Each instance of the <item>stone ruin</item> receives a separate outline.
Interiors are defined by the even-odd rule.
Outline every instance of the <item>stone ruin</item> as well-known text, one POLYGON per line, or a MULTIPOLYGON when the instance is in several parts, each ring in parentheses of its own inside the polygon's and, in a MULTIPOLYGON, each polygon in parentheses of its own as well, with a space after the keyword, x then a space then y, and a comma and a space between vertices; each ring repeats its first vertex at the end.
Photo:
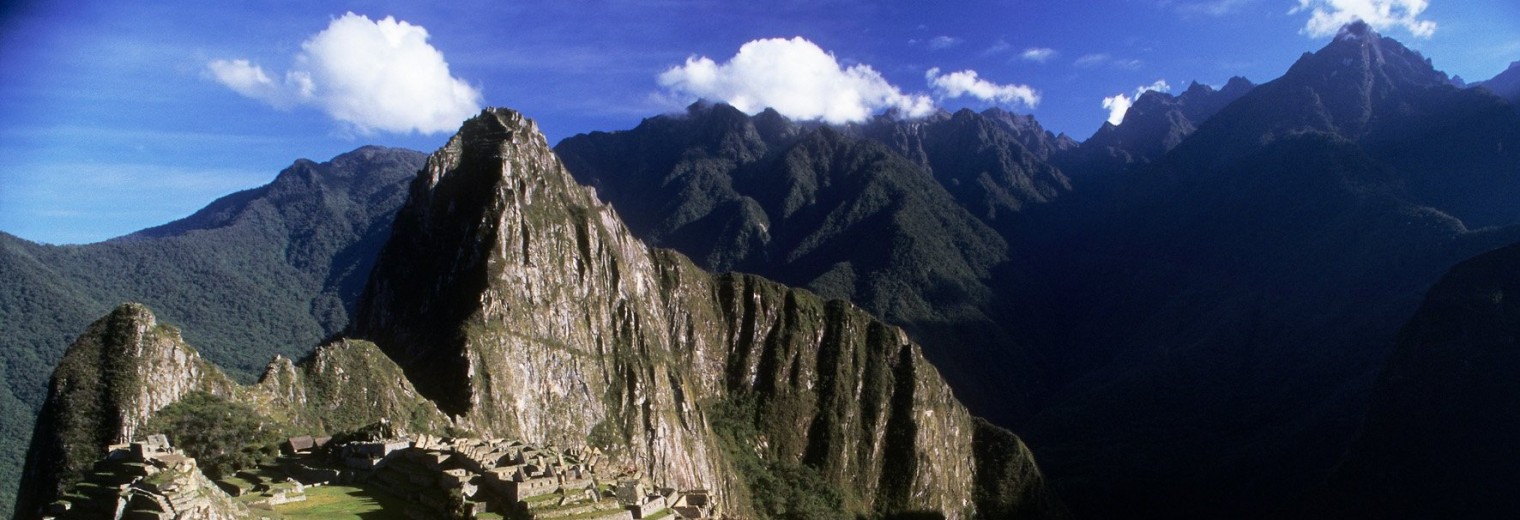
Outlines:
MULTIPOLYGON (((318 475, 324 479, 307 483, 334 482, 363 484, 412 504, 406 513, 410 518, 477 518, 486 513, 520 519, 548 519, 572 517, 578 520, 628 520, 648 518, 709 518, 713 511, 706 491, 679 493, 669 488, 658 492, 640 482, 620 493, 619 479, 603 477, 599 471, 606 459, 597 448, 560 449, 554 446, 535 446, 517 440, 419 435, 413 437, 371 438, 327 445, 327 464, 340 466, 321 474, 321 464, 286 466, 292 474, 318 475)), ((307 458, 320 459, 323 455, 313 451, 307 458)))
POLYGON ((108 518, 139 520, 215 520, 249 518, 250 513, 246 506, 238 503, 212 483, 200 472, 195 459, 176 452, 164 435, 154 434, 143 441, 110 446, 107 456, 96 463, 90 472, 59 500, 48 505, 43 519, 108 518))
POLYGON ((360 485, 398 498, 409 505, 403 513, 411 519, 474 518, 609 520, 691 520, 712 518, 715 513, 709 493, 703 490, 684 491, 654 487, 634 471, 605 476, 606 457, 596 448, 559 449, 552 445, 540 447, 515 440, 420 435, 410 438, 398 435, 383 422, 367 434, 353 435, 342 441, 302 436, 287 440, 278 464, 236 472, 213 483, 200 472, 194 459, 175 451, 163 435, 152 435, 145 441, 111 447, 110 455, 96 464, 96 470, 48 510, 49 518, 211 519, 251 518, 280 505, 305 499, 306 488, 331 483, 360 485))

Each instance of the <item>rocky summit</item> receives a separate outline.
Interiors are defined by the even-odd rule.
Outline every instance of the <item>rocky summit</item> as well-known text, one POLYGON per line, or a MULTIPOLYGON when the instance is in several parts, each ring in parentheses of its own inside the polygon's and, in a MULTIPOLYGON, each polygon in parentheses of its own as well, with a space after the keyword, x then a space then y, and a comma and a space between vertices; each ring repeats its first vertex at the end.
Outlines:
POLYGON ((430 158, 415 183, 361 300, 351 334, 374 342, 400 363, 418 389, 464 425, 530 439, 587 439, 608 444, 609 453, 676 487, 710 487, 724 504, 752 504, 755 490, 735 469, 738 457, 757 453, 763 463, 808 467, 849 498, 848 507, 859 513, 937 511, 949 518, 966 518, 978 509, 1054 508, 1022 444, 976 443, 1007 433, 976 423, 907 335, 854 307, 749 275, 711 275, 678 253, 650 248, 632 236, 613 210, 570 176, 531 121, 514 111, 496 109, 467 121, 459 134, 430 158), (724 444, 726 428, 752 428, 757 434, 735 450, 724 444), (978 446, 1017 450, 978 458, 978 446), (1009 474, 1007 465, 1029 469, 1009 474))
POLYGON ((405 430, 413 443, 443 437, 509 438, 568 447, 667 489, 708 489, 718 516, 765 519, 785 512, 807 516, 932 516, 956 519, 1065 516, 1026 447, 1014 434, 971 416, 908 335, 853 306, 745 274, 709 274, 678 253, 650 248, 631 236, 616 213, 568 174, 532 121, 511 110, 489 109, 466 122, 457 136, 430 157, 416 178, 361 299, 346 339, 334 340, 297 364, 278 357, 255 386, 237 385, 141 306, 126 305, 95 324, 69 351, 55 374, 31 452, 19 517, 30 516, 77 484, 107 446, 140 439, 180 402, 217 402, 259 419, 256 429, 290 437, 340 434, 385 419, 405 430))

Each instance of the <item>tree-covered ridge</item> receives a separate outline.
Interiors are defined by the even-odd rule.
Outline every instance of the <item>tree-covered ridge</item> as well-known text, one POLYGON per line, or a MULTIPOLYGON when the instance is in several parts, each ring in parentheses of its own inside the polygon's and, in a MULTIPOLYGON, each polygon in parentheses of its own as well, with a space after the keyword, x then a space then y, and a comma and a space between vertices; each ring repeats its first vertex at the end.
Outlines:
POLYGON ((67 246, 40 245, 0 232, 0 336, 0 432, 6 433, 0 443, 0 504, 11 505, 31 427, 46 395, 49 374, 66 349, 91 321, 123 301, 141 301, 151 306, 168 321, 185 326, 189 340, 236 378, 250 382, 274 353, 300 358, 321 340, 341 330, 405 192, 406 185, 421 164, 424 155, 410 150, 364 147, 321 163, 301 159, 278 175, 270 185, 229 195, 184 219, 98 244, 67 246))
MULTIPOLYGON (((687 253, 709 268, 750 270, 857 302, 909 330, 973 409, 1023 434, 1078 513, 1097 517, 1231 517, 1259 515, 1295 502, 1322 480, 1350 439, 1398 329, 1439 274, 1462 259, 1520 237, 1520 120, 1514 103, 1483 89, 1457 88, 1423 56, 1359 23, 1324 48, 1304 55, 1283 77, 1256 87, 1240 79, 1216 90, 1197 84, 1181 95, 1142 95, 1120 126, 1107 126, 1077 148, 992 114, 959 113, 838 128, 791 122, 770 111, 748 116, 724 105, 695 105, 685 113, 649 118, 632 130, 574 136, 558 146, 572 172, 620 210, 635 234, 687 253), (828 187, 859 172, 810 144, 832 134, 853 150, 886 149, 899 157, 882 182, 851 194, 850 207, 869 207, 873 186, 912 185, 935 194, 903 199, 893 210, 924 203, 942 222, 912 210, 889 215, 910 221, 872 228, 858 246, 834 258, 793 254, 783 235, 833 230, 834 221, 784 223, 796 208, 829 207, 828 187), (939 244, 965 213, 997 234, 992 249, 937 245, 923 256, 894 244, 939 244), (928 272, 976 290, 924 310, 872 300, 870 290, 933 302, 943 286, 911 275, 928 272)), ((857 224, 891 220, 880 213, 859 212, 857 224)))
POLYGON ((1010 248, 1001 230, 1010 229, 1022 209, 1054 200, 1071 189, 1063 173, 1040 158, 1075 145, 1050 134, 1031 121, 996 110, 935 115, 924 120, 902 121, 884 117, 858 126, 835 127, 793 122, 770 110, 750 117, 728 105, 697 103, 684 114, 649 118, 632 130, 582 135, 563 140, 555 149, 577 181, 597 188, 598 195, 617 208, 637 237, 654 245, 679 250, 708 270, 749 272, 855 303, 905 329, 926 345, 931 360, 961 386, 961 396, 974 410, 998 414, 1000 420, 1016 418, 1043 378, 1013 341, 994 296, 998 266, 1007 261, 1010 248), (982 364, 954 351, 976 352, 998 361, 982 364), (1011 411, 986 404, 992 400, 1013 406, 1011 411))

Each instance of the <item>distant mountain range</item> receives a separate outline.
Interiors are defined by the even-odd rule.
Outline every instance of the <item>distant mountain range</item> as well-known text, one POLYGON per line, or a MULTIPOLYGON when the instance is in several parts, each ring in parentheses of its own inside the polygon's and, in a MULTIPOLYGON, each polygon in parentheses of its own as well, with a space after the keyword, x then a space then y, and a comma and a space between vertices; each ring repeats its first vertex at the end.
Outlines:
POLYGON ((1520 433, 1520 387, 1515 376, 1520 370, 1520 315, 1513 300, 1520 288, 1520 245, 1511 245, 1459 263, 1436 283, 1410 321, 1401 330, 1389 360, 1375 382, 1367 418, 1347 454, 1330 475, 1329 485, 1309 503, 1307 511, 1322 517, 1480 518, 1520 511, 1520 498, 1509 491, 1509 484, 1520 481, 1520 470, 1514 463, 1520 455, 1512 440, 1520 433))
MULTIPOLYGON (((30 451, 18 517, 71 492, 103 445, 140 438, 159 410, 194 393, 242 407, 277 438, 306 434, 342 435, 355 426, 388 419, 412 435, 458 436, 458 432, 480 432, 492 438, 535 439, 605 454, 599 474, 632 473, 662 487, 709 490, 726 516, 744 518, 889 518, 1060 517, 1066 514, 1017 436, 970 415, 906 334, 853 307, 751 275, 704 273, 679 253, 650 248, 630 236, 615 212, 567 173, 531 120, 508 109, 489 109, 471 120, 418 171, 363 292, 347 335, 297 364, 274 357, 256 385, 236 385, 141 305, 124 305, 95 323, 70 349, 54 375, 30 451)), ((507 500, 473 485, 455 500, 473 499, 498 516, 511 516, 523 494, 513 491, 507 500)), ((381 486, 407 503, 435 500, 443 492, 428 481, 425 486, 381 486)), ((169 430, 174 444, 195 450, 194 438, 169 430)), ((584 485, 562 491, 565 497, 583 497, 584 485)), ((538 460, 522 471, 537 474, 538 460)))
POLYGON ((70 343, 94 320, 125 300, 150 304, 165 320, 184 327, 186 337, 208 358, 246 382, 253 379, 275 353, 300 359, 318 342, 344 328, 376 255, 405 196, 406 187, 425 157, 421 152, 365 146, 322 163, 302 159, 280 173, 270 185, 229 195, 184 219, 97 244, 74 246, 39 245, 0 232, 0 269, 6 281, 0 284, 0 355, 5 360, 0 391, 0 424, 5 440, 0 447, 0 504, 13 504, 27 439, 47 392, 48 377, 70 343))
POLYGON ((1520 238, 1512 224, 1520 221, 1520 119, 1511 105, 1485 91, 1457 89, 1423 57, 1357 24, 1323 49, 1303 56, 1284 76, 1252 90, 1199 126, 1193 134, 1151 165, 1118 176, 1092 200, 1050 212, 1030 226, 1024 248, 1046 254, 1013 257, 1028 290, 1010 293, 1027 318, 1020 329, 1046 337, 1029 342, 1049 348, 1043 358, 1067 362, 1054 378, 1066 387, 1023 430, 1068 499, 1094 516, 1113 516, 1127 510, 1196 517, 1263 515, 1295 502, 1321 482, 1357 430, 1373 382, 1401 326, 1419 304, 1421 294, 1453 263, 1520 238))
POLYGON ((1355 434, 1376 375, 1400 326, 1438 275, 1464 258, 1520 239, 1520 160, 1520 123, 1512 104, 1482 89, 1458 89, 1423 57, 1357 23, 1317 53, 1306 53, 1282 78, 1257 86, 1238 78, 1219 90, 1196 85, 1180 95, 1144 94, 1120 126, 1106 125, 1080 146, 1042 131, 1031 120, 1017 133, 1004 112, 962 112, 907 122, 882 119, 843 128, 792 124, 769 112, 748 118, 724 106, 697 105, 682 115, 648 119, 635 130, 570 137, 557 148, 577 177, 621 210, 636 234, 691 254, 709 268, 754 271, 852 300, 914 332, 973 409, 1029 436, 1038 457, 1076 512, 1091 517, 1250 517, 1288 510, 1319 486, 1355 434), (872 172, 918 191, 898 205, 864 205, 870 188, 819 196, 859 163, 817 159, 808 144, 823 141, 862 150, 887 149, 908 161, 881 159, 872 172), (844 246, 830 256, 813 253, 804 237, 823 230, 844 246), (820 224, 797 227, 799 208, 837 208, 820 224), (930 302, 922 308, 895 304, 902 300, 930 302), (957 305, 935 304, 945 294, 957 305))
MULTIPOLYGON (((613 207, 633 238, 680 252, 707 271, 752 273, 856 305, 907 331, 955 394, 954 417, 969 411, 1023 436, 1062 501, 1083 518, 1506 516, 1520 507, 1485 482, 1520 483, 1520 461, 1504 443, 1519 390, 1507 384, 1505 272, 1520 270, 1511 249, 1482 254, 1520 240, 1520 68, 1463 88, 1415 52, 1357 22, 1274 80, 1258 85, 1237 77, 1218 89, 1195 83, 1179 95, 1145 92, 1118 125, 1103 124, 1086 142, 1046 131, 1032 118, 994 109, 833 126, 702 102, 627 130, 571 136, 553 149, 572 176, 613 207)), ((907 511, 885 488, 849 486, 839 468, 877 459, 827 455, 836 442, 860 446, 836 421, 883 411, 849 406, 837 391, 863 373, 787 372, 816 352, 872 358, 883 345, 797 347, 802 336, 864 319, 820 300, 738 275, 707 276, 655 251, 648 271, 587 205, 543 202, 580 197, 553 175, 492 181, 444 173, 491 168, 496 132, 466 128, 453 158, 427 170, 418 152, 364 148, 321 164, 299 161, 267 187, 230 196, 181 221, 89 246, 39 246, 0 233, 0 265, 17 280, 0 286, 7 391, 0 394, 7 435, 23 437, 47 389, 44 376, 76 334, 123 299, 141 301, 184 330, 185 340, 245 383, 276 353, 299 359, 323 338, 344 331, 374 341, 438 409, 498 429, 549 434, 583 434, 596 424, 553 420, 517 407, 524 398, 546 407, 564 398, 474 378, 483 358, 524 355, 564 388, 601 378, 548 350, 517 349, 546 337, 534 327, 591 326, 583 340, 612 350, 613 375, 647 385, 584 400, 627 423, 663 424, 671 418, 628 405, 643 398, 671 406, 695 386, 771 402, 834 403, 810 430, 776 447, 883 511, 907 511), (700 383, 668 361, 634 357, 626 343, 708 335, 705 323, 744 327, 750 311, 775 319, 774 336, 730 347, 718 382, 700 383), (611 307, 630 276, 647 276, 657 308, 611 307), (678 310, 709 307, 690 284, 712 284, 719 312, 699 320, 678 310), (545 316, 547 301, 576 313, 545 316)), ((1003 498, 978 501, 980 511, 1062 514, 1027 456, 1011 433, 967 421, 979 461, 1001 460, 1003 498)), ((628 442, 657 455, 687 444, 626 430, 628 442)), ((774 405, 751 416, 762 431, 799 418, 774 405)), ((704 477, 704 461, 677 458, 677 478, 704 477)), ((961 499, 935 486, 934 504, 961 499)), ((5 444, 7 460, 19 462, 20 446, 5 444)), ((520 159, 541 168, 547 152, 520 159)), ((908 485, 870 474, 883 487, 908 485)))

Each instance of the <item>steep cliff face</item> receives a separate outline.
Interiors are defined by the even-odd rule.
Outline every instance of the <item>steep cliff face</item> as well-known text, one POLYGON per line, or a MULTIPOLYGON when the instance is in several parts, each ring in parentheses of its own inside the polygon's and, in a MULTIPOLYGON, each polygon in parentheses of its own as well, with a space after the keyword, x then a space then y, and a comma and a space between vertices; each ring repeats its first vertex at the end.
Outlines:
POLYGON ((1042 160, 1065 143, 1029 118, 998 111, 944 113, 911 122, 883 117, 858 126, 836 127, 790 121, 771 110, 750 117, 730 106, 697 103, 684 114, 649 118, 632 130, 581 135, 563 140, 555 149, 578 181, 596 187, 598 196, 614 207, 633 233, 646 243, 679 251, 711 272, 742 271, 810 290, 828 299, 845 299, 904 329, 929 352, 929 358, 958 389, 970 408, 1006 424, 1028 415, 1043 390, 1038 366, 1003 324, 1010 321, 996 299, 998 268, 1009 260, 1009 243, 998 232, 1022 217, 1019 213, 1055 199, 1069 188, 1063 175, 1042 160))
POLYGON ((200 390, 219 395, 230 395, 237 385, 217 368, 202 360, 195 350, 183 342, 177 329, 159 324, 151 312, 140 304, 125 304, 94 323, 69 350, 56 369, 29 450, 16 512, 32 512, 78 480, 87 467, 104 453, 104 446, 130 441, 152 413, 173 403, 190 391, 200 390))
POLYGON ((138 440, 151 433, 142 428, 154 414, 196 391, 253 406, 272 429, 300 434, 343 432, 387 417, 415 431, 443 431, 449 424, 447 418, 412 389, 398 366, 369 342, 340 341, 321 347, 299 365, 277 356, 257 385, 240 386, 182 340, 178 329, 161 323, 143 304, 124 304, 92 325, 70 348, 53 374, 50 391, 33 435, 16 509, 17 518, 35 518, 35 512, 79 480, 92 463, 105 454, 107 446, 138 440))
MULTIPOLYGON (((951 518, 965 518, 976 510, 978 493, 973 419, 907 336, 856 308, 748 275, 708 275, 679 254, 651 249, 632 237, 614 212, 571 178, 530 120, 510 110, 492 109, 465 123, 460 133, 429 159, 397 221, 356 315, 351 334, 372 340, 402 365, 413 383, 463 426, 507 436, 567 442, 584 439, 609 447, 612 455, 675 487, 711 487, 743 513, 748 490, 730 455, 717 444, 711 417, 715 407, 744 402, 748 420, 760 433, 747 448, 771 462, 805 465, 853 497, 848 506, 861 512, 938 511, 951 518)), ((1015 483, 1035 495, 1047 496, 1037 471, 1015 483)), ((1011 456, 1027 461, 1027 451, 1011 456)))

